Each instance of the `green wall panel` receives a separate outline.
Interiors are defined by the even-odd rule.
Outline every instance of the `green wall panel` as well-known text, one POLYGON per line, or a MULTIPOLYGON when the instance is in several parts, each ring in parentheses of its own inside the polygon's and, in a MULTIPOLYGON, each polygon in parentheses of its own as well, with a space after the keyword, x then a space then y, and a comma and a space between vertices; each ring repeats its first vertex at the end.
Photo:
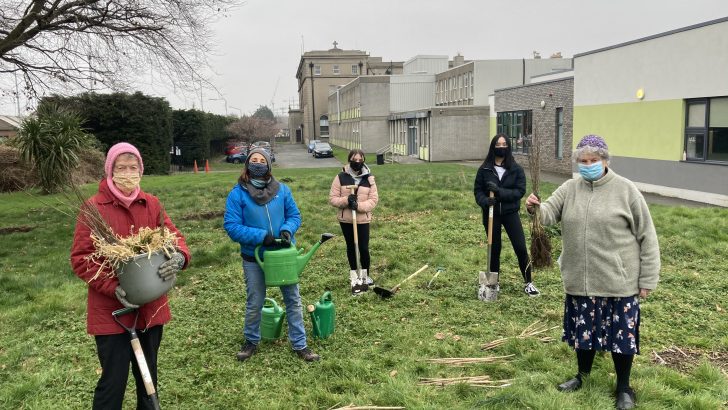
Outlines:
POLYGON ((490 117, 489 128, 490 126, 489 133, 490 134, 487 140, 489 144, 491 138, 494 137, 497 132, 497 117, 493 116, 495 117, 490 117))
POLYGON ((581 106, 574 106, 573 131, 573 144, 574 148, 583 135, 594 134, 602 136, 609 146, 610 154, 616 156, 676 161, 681 160, 684 144, 684 100, 663 100, 661 101, 644 101, 633 103, 581 106))

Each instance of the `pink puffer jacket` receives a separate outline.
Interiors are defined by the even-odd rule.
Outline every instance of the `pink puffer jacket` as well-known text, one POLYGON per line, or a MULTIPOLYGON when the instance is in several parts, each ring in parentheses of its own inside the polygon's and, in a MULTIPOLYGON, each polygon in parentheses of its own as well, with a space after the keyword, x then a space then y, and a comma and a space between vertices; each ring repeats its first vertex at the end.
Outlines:
MULTIPOLYGON (((329 203, 338 209, 337 216, 339 222, 352 223, 352 211, 348 207, 348 196, 352 193, 348 187, 355 184, 355 180, 348 172, 348 166, 346 166, 343 171, 336 176, 332 183, 329 195, 329 203)), ((378 194, 374 176, 367 173, 361 179, 356 191, 358 205, 357 214, 357 224, 363 224, 370 223, 372 219, 372 212, 378 202, 378 194)))

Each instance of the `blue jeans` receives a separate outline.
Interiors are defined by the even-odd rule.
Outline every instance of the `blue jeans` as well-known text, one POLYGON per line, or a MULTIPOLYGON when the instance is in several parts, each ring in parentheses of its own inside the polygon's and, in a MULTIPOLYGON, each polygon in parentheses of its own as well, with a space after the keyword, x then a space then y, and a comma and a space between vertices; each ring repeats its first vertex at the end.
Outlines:
MULTIPOLYGON (((266 288, 263 269, 255 262, 250 262, 243 260, 243 269, 246 285, 246 293, 247 297, 244 330, 245 339, 257 345, 261 341, 260 326, 262 314, 262 309, 266 295, 266 288)), ((306 348, 307 344, 303 318, 301 298, 299 292, 298 284, 280 287, 283 296, 288 324, 288 337, 293 349, 298 350, 306 348)))

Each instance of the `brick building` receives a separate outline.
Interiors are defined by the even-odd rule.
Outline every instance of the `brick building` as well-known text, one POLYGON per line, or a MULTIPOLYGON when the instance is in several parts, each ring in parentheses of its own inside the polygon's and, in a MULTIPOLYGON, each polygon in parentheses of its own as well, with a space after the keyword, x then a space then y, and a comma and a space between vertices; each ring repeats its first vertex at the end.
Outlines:
POLYGON ((503 133, 509 136, 516 160, 524 166, 528 166, 528 155, 535 139, 539 141, 541 170, 566 175, 572 174, 573 105, 574 82, 573 75, 571 71, 558 75, 551 74, 533 77, 531 84, 495 90, 491 114, 491 128, 497 133, 503 133))

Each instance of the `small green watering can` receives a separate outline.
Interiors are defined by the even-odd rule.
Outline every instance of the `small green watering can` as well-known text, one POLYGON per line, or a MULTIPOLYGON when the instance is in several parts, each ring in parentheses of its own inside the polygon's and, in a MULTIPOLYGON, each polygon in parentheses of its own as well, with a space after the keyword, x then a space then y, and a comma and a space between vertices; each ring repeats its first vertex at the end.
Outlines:
MULTIPOLYGON (((258 245, 255 250, 255 257, 264 272, 266 286, 275 287, 295 284, 299 282, 299 276, 303 269, 319 246, 336 235, 329 233, 323 233, 321 238, 311 249, 308 253, 304 254, 303 248, 297 250, 294 244, 287 248, 264 250, 264 261, 259 258, 259 249, 262 245, 258 245)), ((280 239, 275 240, 280 244, 280 239)))
POLYGON ((335 307, 332 301, 332 296, 330 291, 326 291, 315 305, 308 305, 307 308, 311 318, 313 326, 313 335, 318 338, 325 339, 329 337, 335 331, 335 307))
POLYGON ((274 299, 266 298, 262 311, 262 316, 260 328, 262 340, 275 340, 281 337, 282 330, 282 325, 286 314, 284 310, 278 305, 274 299))

